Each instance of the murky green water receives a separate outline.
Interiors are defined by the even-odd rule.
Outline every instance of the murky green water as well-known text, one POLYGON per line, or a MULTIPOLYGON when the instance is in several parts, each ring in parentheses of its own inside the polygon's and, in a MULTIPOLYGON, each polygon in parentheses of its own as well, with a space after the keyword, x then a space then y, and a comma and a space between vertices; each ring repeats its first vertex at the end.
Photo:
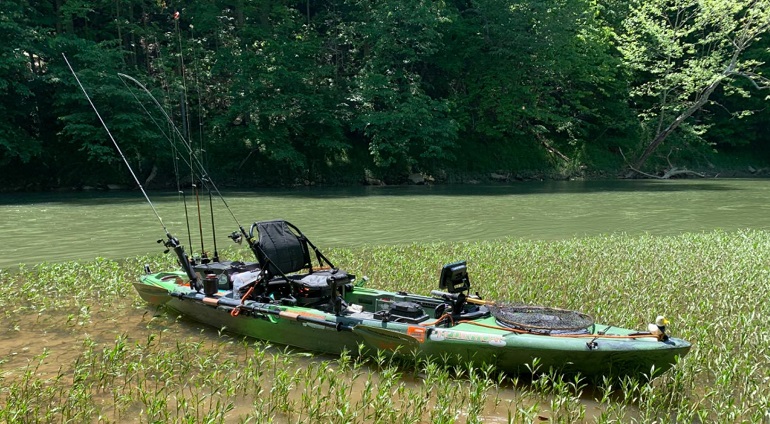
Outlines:
MULTIPOLYGON (((226 192, 225 197, 234 217, 225 208, 221 200, 213 198, 218 248, 230 242, 225 236, 237 228, 236 220, 247 229, 256 220, 284 218, 298 226, 318 245, 344 247, 372 244, 476 240, 512 237, 555 239, 613 233, 666 235, 717 229, 732 230, 744 228, 770 229, 770 180, 716 180, 673 181, 609 181, 533 182, 488 186, 418 186, 396 187, 314 188, 226 192)), ((70 193, 66 194, 0 195, 0 266, 7 267, 25 263, 104 257, 117 258, 161 251, 155 241, 164 235, 163 229, 141 193, 137 191, 120 193, 70 193)), ((183 200, 178 194, 150 192, 150 197, 168 230, 197 252, 201 251, 196 200, 189 193, 186 198, 192 237, 188 237, 183 200)), ((208 199, 200 198, 204 250, 213 251, 208 199)))

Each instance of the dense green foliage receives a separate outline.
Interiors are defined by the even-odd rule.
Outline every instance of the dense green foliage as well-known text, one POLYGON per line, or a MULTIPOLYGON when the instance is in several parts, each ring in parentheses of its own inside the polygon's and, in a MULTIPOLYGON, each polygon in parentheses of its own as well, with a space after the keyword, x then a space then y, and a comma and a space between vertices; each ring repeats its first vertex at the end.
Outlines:
MULTIPOLYGON (((770 234, 764 231, 716 232, 668 237, 608 236, 557 241, 508 240, 470 243, 408 245, 334 250, 326 253, 347 269, 371 277, 370 286, 426 293, 436 287, 441 263, 467 258, 474 288, 490 299, 503 299, 582 310, 595 316, 597 321, 642 329, 661 312, 671 319, 669 333, 693 342, 693 350, 676 366, 649 384, 630 380, 601 383, 594 389, 579 381, 544 373, 531 380, 474 369, 449 370, 436 363, 390 364, 387 360, 364 362, 354 352, 341 358, 317 357, 301 352, 292 354, 248 340, 241 340, 161 313, 154 315, 130 286, 146 262, 155 269, 174 266, 172 255, 137 258, 119 262, 101 259, 85 263, 39 264, 12 272, 0 271, 0 285, 6 291, 0 302, 4 314, 2 335, 8 355, 0 359, 0 422, 432 422, 483 422, 508 418, 509 422, 767 422, 770 409, 770 338, 766 337, 770 309, 769 292, 770 234)), ((227 251, 229 259, 240 253, 227 251)))
MULTIPOLYGON (((0 166, 15 170, 0 177, 10 187, 30 189, 132 182, 116 152, 65 65, 62 54, 68 57, 140 178, 166 187, 184 176, 186 149, 163 135, 172 133, 148 98, 116 76, 120 71, 137 78, 151 89, 219 182, 263 184, 327 183, 373 181, 401 182, 414 172, 445 179, 448 175, 554 173, 569 176, 580 172, 617 171, 632 163, 656 170, 670 162, 706 166, 711 150, 732 151, 737 145, 753 153, 767 151, 766 79, 761 76, 768 57, 768 1, 687 0, 625 1, 560 0, 555 2, 483 0, 423 0, 247 1, 49 0, 38 2, 3 0, 0 4, 0 166)), ((760 166, 768 157, 755 154, 750 158, 760 166)))
MULTIPOLYGON (((745 54, 770 27, 770 5, 751 0, 737 1, 657 0, 643 2, 635 7, 626 22, 620 46, 629 65, 639 71, 647 73, 652 77, 637 86, 631 93, 650 105, 641 114, 643 124, 655 136, 635 164, 640 167, 665 139, 684 124, 691 128, 684 134, 696 137, 710 125, 697 120, 691 124, 687 120, 708 103, 717 88, 741 78, 761 89, 770 88, 770 80, 755 72, 762 63, 745 54)), ((748 97, 748 92, 742 87, 733 85, 732 89, 748 97)))

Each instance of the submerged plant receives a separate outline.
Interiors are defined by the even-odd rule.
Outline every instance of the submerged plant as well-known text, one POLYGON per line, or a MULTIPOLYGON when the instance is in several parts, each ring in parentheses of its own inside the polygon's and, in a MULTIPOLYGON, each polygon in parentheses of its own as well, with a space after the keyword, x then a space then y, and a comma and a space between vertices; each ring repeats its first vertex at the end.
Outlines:
MULTIPOLYGON (((715 232, 666 237, 616 235, 555 241, 500 240, 471 243, 442 243, 338 249, 326 253, 379 288, 427 293, 435 286, 442 263, 466 259, 474 286, 485 298, 582 310, 598 320, 636 329, 644 326, 660 313, 670 318, 672 334, 695 343, 691 353, 670 370, 649 382, 645 378, 591 382, 555 374, 532 365, 535 377, 504 376, 485 368, 447 368, 440 358, 396 363, 384 356, 368 361, 353 353, 332 357, 312 355, 233 336, 224 331, 206 328, 144 305, 130 285, 145 263, 154 269, 174 268, 173 257, 157 255, 120 261, 102 260, 21 266, 16 272, 0 271, 0 285, 6 290, 0 301, 4 314, 4 357, 0 358, 0 422, 439 422, 481 422, 493 417, 514 422, 764 422, 770 419, 770 341, 766 331, 770 316, 770 234, 763 231, 715 232)), ((227 251, 227 258, 243 259, 242 252, 227 251)))

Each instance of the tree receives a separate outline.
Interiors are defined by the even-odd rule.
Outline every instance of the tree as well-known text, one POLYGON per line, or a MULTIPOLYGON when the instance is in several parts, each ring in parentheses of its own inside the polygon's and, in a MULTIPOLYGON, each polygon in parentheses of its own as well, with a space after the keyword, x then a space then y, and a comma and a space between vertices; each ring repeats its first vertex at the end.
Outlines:
POLYGON ((584 0, 535 1, 475 0, 471 2, 456 1, 457 12, 451 31, 447 35, 449 46, 441 53, 440 62, 445 74, 454 77, 448 84, 450 97, 457 105, 456 119, 462 124, 463 139, 471 139, 479 145, 503 148, 511 157, 494 157, 494 162, 514 166, 542 167, 547 159, 558 168, 576 164, 587 148, 607 143, 606 139, 627 132, 622 129, 628 121, 623 93, 624 81, 612 43, 612 30, 605 20, 615 9, 584 0), (525 152, 532 152, 525 161, 518 158, 525 152))
POLYGON ((40 62, 40 58, 32 45, 37 37, 29 22, 26 1, 9 0, 0 3, 0 39, 4 40, 4 46, 0 54, 0 165, 4 166, 15 159, 25 164, 41 153, 41 144, 37 135, 37 117, 32 84, 35 70, 40 62))
POLYGON ((457 126, 450 114, 451 105, 447 100, 430 96, 422 75, 428 67, 432 57, 443 45, 441 29, 447 22, 444 3, 421 0, 392 0, 385 2, 369 2, 350 0, 354 50, 358 52, 353 59, 358 65, 352 80, 350 98, 357 112, 352 124, 352 129, 364 135, 369 144, 369 151, 374 164, 382 170, 398 175, 418 171, 431 171, 444 166, 442 161, 452 157, 452 150, 457 139, 457 126))
POLYGON ((219 36, 226 49, 220 48, 216 54, 217 64, 213 68, 214 77, 221 82, 223 104, 214 121, 214 131, 229 139, 236 152, 248 152, 238 164, 238 170, 242 171, 248 161, 252 169, 267 169, 263 162, 256 168, 254 159, 265 159, 276 167, 280 177, 287 180, 299 177, 314 180, 318 169, 345 163, 349 146, 345 139, 343 123, 336 106, 344 102, 344 97, 334 83, 334 68, 320 59, 321 41, 313 27, 306 25, 306 16, 284 2, 266 2, 236 10, 232 25, 225 28, 219 36), (237 24, 242 19, 245 25, 237 24))
MULTIPOLYGON (((637 3, 624 23, 623 32, 619 39, 619 46, 627 66, 636 71, 638 77, 632 92, 637 99, 641 123, 652 136, 631 167, 635 170, 641 169, 650 157, 675 130, 685 127, 691 117, 708 104, 714 91, 722 85, 731 85, 746 96, 750 92, 733 83, 738 79, 747 79, 756 90, 770 88, 770 81, 759 73, 764 62, 746 57, 746 51, 770 29, 770 0, 644 0, 637 3)), ((705 129, 696 125, 686 128, 696 135, 705 129)))

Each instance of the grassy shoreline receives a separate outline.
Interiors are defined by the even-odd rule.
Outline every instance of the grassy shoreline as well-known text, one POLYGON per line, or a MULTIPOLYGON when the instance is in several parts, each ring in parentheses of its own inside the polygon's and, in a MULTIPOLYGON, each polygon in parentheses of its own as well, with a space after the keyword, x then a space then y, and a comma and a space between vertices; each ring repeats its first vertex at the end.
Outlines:
MULTIPOLYGON (((613 235, 553 241, 507 240, 459 243, 418 244, 329 250, 329 256, 355 274, 368 276, 372 287, 426 293, 435 288, 441 264, 467 259, 474 289, 488 299, 502 299, 580 310, 594 316, 597 321, 641 329, 659 313, 671 318, 671 333, 694 343, 691 353, 677 366, 648 385, 631 380, 593 387, 546 373, 529 382, 476 369, 448 370, 426 361, 408 365, 360 360, 354 352, 339 359, 302 353, 285 354, 281 349, 234 337, 151 310, 138 297, 130 284, 146 262, 154 269, 173 267, 172 256, 148 256, 118 261, 104 260, 23 266, 17 272, 0 271, 0 283, 5 290, 0 302, 5 314, 0 359, 0 421, 9 422, 441 422, 511 421, 516 422, 651 422, 762 422, 770 419, 770 344, 767 329, 770 319, 770 232, 747 230, 728 233, 720 231, 667 237, 613 235)), ((230 250, 222 256, 237 259, 247 252, 230 250)))

